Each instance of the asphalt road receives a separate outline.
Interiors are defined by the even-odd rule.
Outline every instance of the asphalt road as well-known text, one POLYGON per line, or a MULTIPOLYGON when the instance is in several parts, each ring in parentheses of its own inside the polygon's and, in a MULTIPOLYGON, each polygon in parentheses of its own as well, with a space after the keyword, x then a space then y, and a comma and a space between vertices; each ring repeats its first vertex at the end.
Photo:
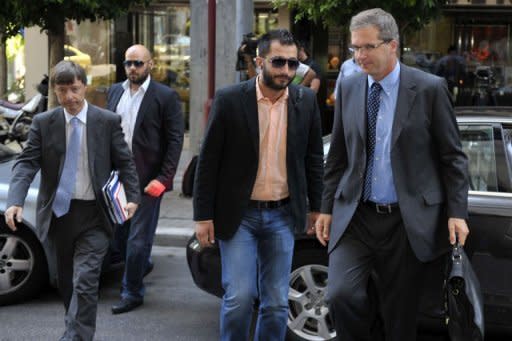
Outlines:
MULTIPOLYGON (((118 300, 120 273, 110 274, 104 279, 100 293, 100 303, 98 311, 96 341, 127 341, 160 340, 171 341, 218 340, 218 315, 220 303, 219 299, 203 292, 194 285, 186 263, 185 248, 165 247, 154 247, 153 254, 155 265, 153 272, 146 277, 147 292, 144 305, 129 313, 113 316, 109 308, 118 300)), ((51 289, 38 298, 22 304, 4 307, 0 307, 0 341, 58 340, 62 334, 64 322, 63 307, 56 292, 51 289)))

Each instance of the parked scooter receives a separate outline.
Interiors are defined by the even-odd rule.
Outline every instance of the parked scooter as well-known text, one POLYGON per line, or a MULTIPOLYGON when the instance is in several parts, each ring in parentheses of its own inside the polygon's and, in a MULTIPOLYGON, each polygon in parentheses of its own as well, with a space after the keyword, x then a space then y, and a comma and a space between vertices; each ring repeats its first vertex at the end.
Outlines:
POLYGON ((27 140, 33 116, 46 110, 47 106, 48 86, 48 76, 45 74, 42 80, 38 85, 36 89, 40 92, 33 97, 28 102, 16 104, 4 100, 0 100, 0 143, 6 144, 15 141, 21 144, 27 140))

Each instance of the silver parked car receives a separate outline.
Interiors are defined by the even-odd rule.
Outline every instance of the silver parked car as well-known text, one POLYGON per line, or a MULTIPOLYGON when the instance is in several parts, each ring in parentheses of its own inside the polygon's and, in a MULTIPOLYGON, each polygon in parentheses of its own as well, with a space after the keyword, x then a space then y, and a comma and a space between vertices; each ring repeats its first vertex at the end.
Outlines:
MULTIPOLYGON (((469 197, 469 225, 471 232, 465 249, 472 262, 475 271, 480 281, 485 303, 485 316, 486 330, 512 334, 512 239, 512 107, 503 108, 491 107, 457 108, 457 116, 463 148, 469 159, 470 186, 469 197)), ((327 268, 328 258, 326 251, 314 238, 304 235, 297 235, 289 287, 288 340, 335 340, 336 334, 325 299, 328 276, 327 268)), ((445 312, 442 296, 446 257, 441 258, 429 264, 419 311, 420 329, 435 330, 444 330, 445 312)), ((192 236, 187 247, 187 256, 190 270, 196 284, 202 289, 216 296, 222 297, 220 255, 217 247, 201 250, 196 239, 192 236)), ((324 143, 324 152, 328 151, 330 138, 325 138, 324 143)))

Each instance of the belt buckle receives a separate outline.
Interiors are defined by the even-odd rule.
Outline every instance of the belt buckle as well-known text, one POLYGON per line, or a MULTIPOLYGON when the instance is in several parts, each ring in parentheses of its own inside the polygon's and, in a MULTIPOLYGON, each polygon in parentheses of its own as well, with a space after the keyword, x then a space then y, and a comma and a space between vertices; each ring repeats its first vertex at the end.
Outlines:
POLYGON ((382 214, 388 214, 392 213, 392 209, 391 205, 387 204, 377 204, 375 205, 376 211, 377 213, 382 214))

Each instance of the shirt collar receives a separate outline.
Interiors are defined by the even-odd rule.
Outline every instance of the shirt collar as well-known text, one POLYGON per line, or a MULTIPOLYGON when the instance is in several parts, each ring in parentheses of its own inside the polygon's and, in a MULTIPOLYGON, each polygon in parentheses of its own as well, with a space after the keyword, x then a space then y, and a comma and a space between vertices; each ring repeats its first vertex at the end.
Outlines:
MULTIPOLYGON (((261 90, 259 82, 261 75, 258 75, 256 78, 256 88, 257 100, 258 102, 266 98, 263 94, 261 90)), ((286 87, 285 91, 282 96, 280 96, 278 100, 276 102, 287 100, 289 95, 288 87, 286 87)))
MULTIPOLYGON (((151 80, 151 76, 149 74, 148 76, 144 82, 142 84, 139 89, 139 90, 142 89, 144 93, 146 92, 148 87, 151 80)), ((127 78, 122 84, 122 86, 125 91, 129 89, 130 83, 130 82, 127 78)))
MULTIPOLYGON (((393 70, 385 77, 380 81, 379 80, 379 84, 383 87, 382 88, 386 93, 388 93, 397 85, 399 81, 400 69, 400 63, 397 61, 395 66, 393 70)), ((373 78, 372 76, 368 75, 368 87, 371 88, 372 84, 376 82, 373 78)))
POLYGON ((64 108, 63 107, 66 121, 69 125, 70 120, 74 117, 76 117, 84 124, 86 124, 87 118, 88 103, 85 99, 84 101, 84 105, 81 111, 76 115, 72 115, 64 108))

